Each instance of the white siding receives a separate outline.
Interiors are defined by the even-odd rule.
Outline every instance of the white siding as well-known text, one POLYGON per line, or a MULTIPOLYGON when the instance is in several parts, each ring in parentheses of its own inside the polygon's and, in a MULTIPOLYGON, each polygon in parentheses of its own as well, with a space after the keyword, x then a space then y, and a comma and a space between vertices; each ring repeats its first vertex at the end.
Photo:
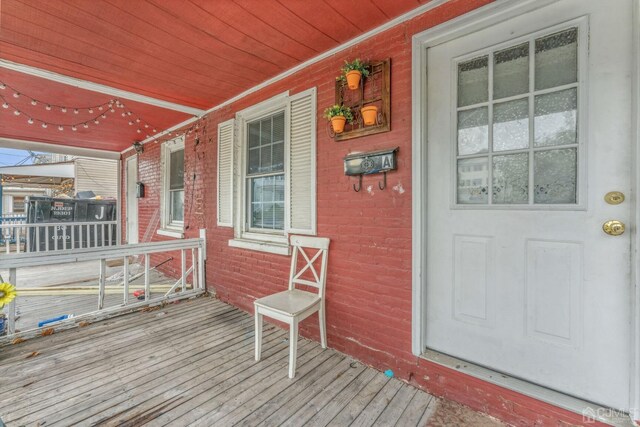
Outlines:
POLYGON ((86 191, 93 191, 97 196, 117 198, 118 172, 117 167, 119 163, 115 160, 98 159, 84 158, 74 158, 76 172, 75 185, 75 192, 86 191))

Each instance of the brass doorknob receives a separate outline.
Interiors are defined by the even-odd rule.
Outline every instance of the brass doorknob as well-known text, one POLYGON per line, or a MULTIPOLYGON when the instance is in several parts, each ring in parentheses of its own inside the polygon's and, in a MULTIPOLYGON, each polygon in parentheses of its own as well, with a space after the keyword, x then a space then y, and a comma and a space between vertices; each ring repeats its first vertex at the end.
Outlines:
POLYGON ((612 220, 605 222, 602 227, 604 232, 610 235, 614 236, 618 236, 623 234, 625 230, 625 224, 620 221, 616 220, 612 220))

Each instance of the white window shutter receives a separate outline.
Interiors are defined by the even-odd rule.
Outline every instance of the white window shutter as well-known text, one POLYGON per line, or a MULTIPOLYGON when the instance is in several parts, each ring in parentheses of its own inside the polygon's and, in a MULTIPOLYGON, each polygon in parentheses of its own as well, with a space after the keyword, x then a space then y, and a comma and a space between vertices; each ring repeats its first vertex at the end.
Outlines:
POLYGON ((234 145, 234 119, 218 124, 217 186, 217 226, 233 227, 233 167, 234 161, 233 157, 234 145))
POLYGON ((288 169, 289 210, 287 218, 287 233, 316 235, 316 89, 313 88, 290 97, 290 143, 288 169))

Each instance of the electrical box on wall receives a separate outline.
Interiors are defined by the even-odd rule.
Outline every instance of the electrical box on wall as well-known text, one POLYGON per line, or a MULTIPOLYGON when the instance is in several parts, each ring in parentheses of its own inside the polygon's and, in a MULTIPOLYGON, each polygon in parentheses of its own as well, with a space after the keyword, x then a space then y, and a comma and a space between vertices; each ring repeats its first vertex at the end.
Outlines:
POLYGON ((136 185, 136 197, 139 198, 144 198, 145 196, 145 185, 141 182, 137 182, 136 185))

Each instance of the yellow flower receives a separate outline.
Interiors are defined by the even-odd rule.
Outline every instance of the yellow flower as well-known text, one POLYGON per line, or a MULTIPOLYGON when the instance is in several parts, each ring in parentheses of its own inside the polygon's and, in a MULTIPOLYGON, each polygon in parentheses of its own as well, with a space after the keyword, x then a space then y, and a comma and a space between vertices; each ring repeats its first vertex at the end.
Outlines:
POLYGON ((0 308, 9 303, 16 297, 17 293, 14 286, 9 283, 5 282, 0 284, 0 308))

